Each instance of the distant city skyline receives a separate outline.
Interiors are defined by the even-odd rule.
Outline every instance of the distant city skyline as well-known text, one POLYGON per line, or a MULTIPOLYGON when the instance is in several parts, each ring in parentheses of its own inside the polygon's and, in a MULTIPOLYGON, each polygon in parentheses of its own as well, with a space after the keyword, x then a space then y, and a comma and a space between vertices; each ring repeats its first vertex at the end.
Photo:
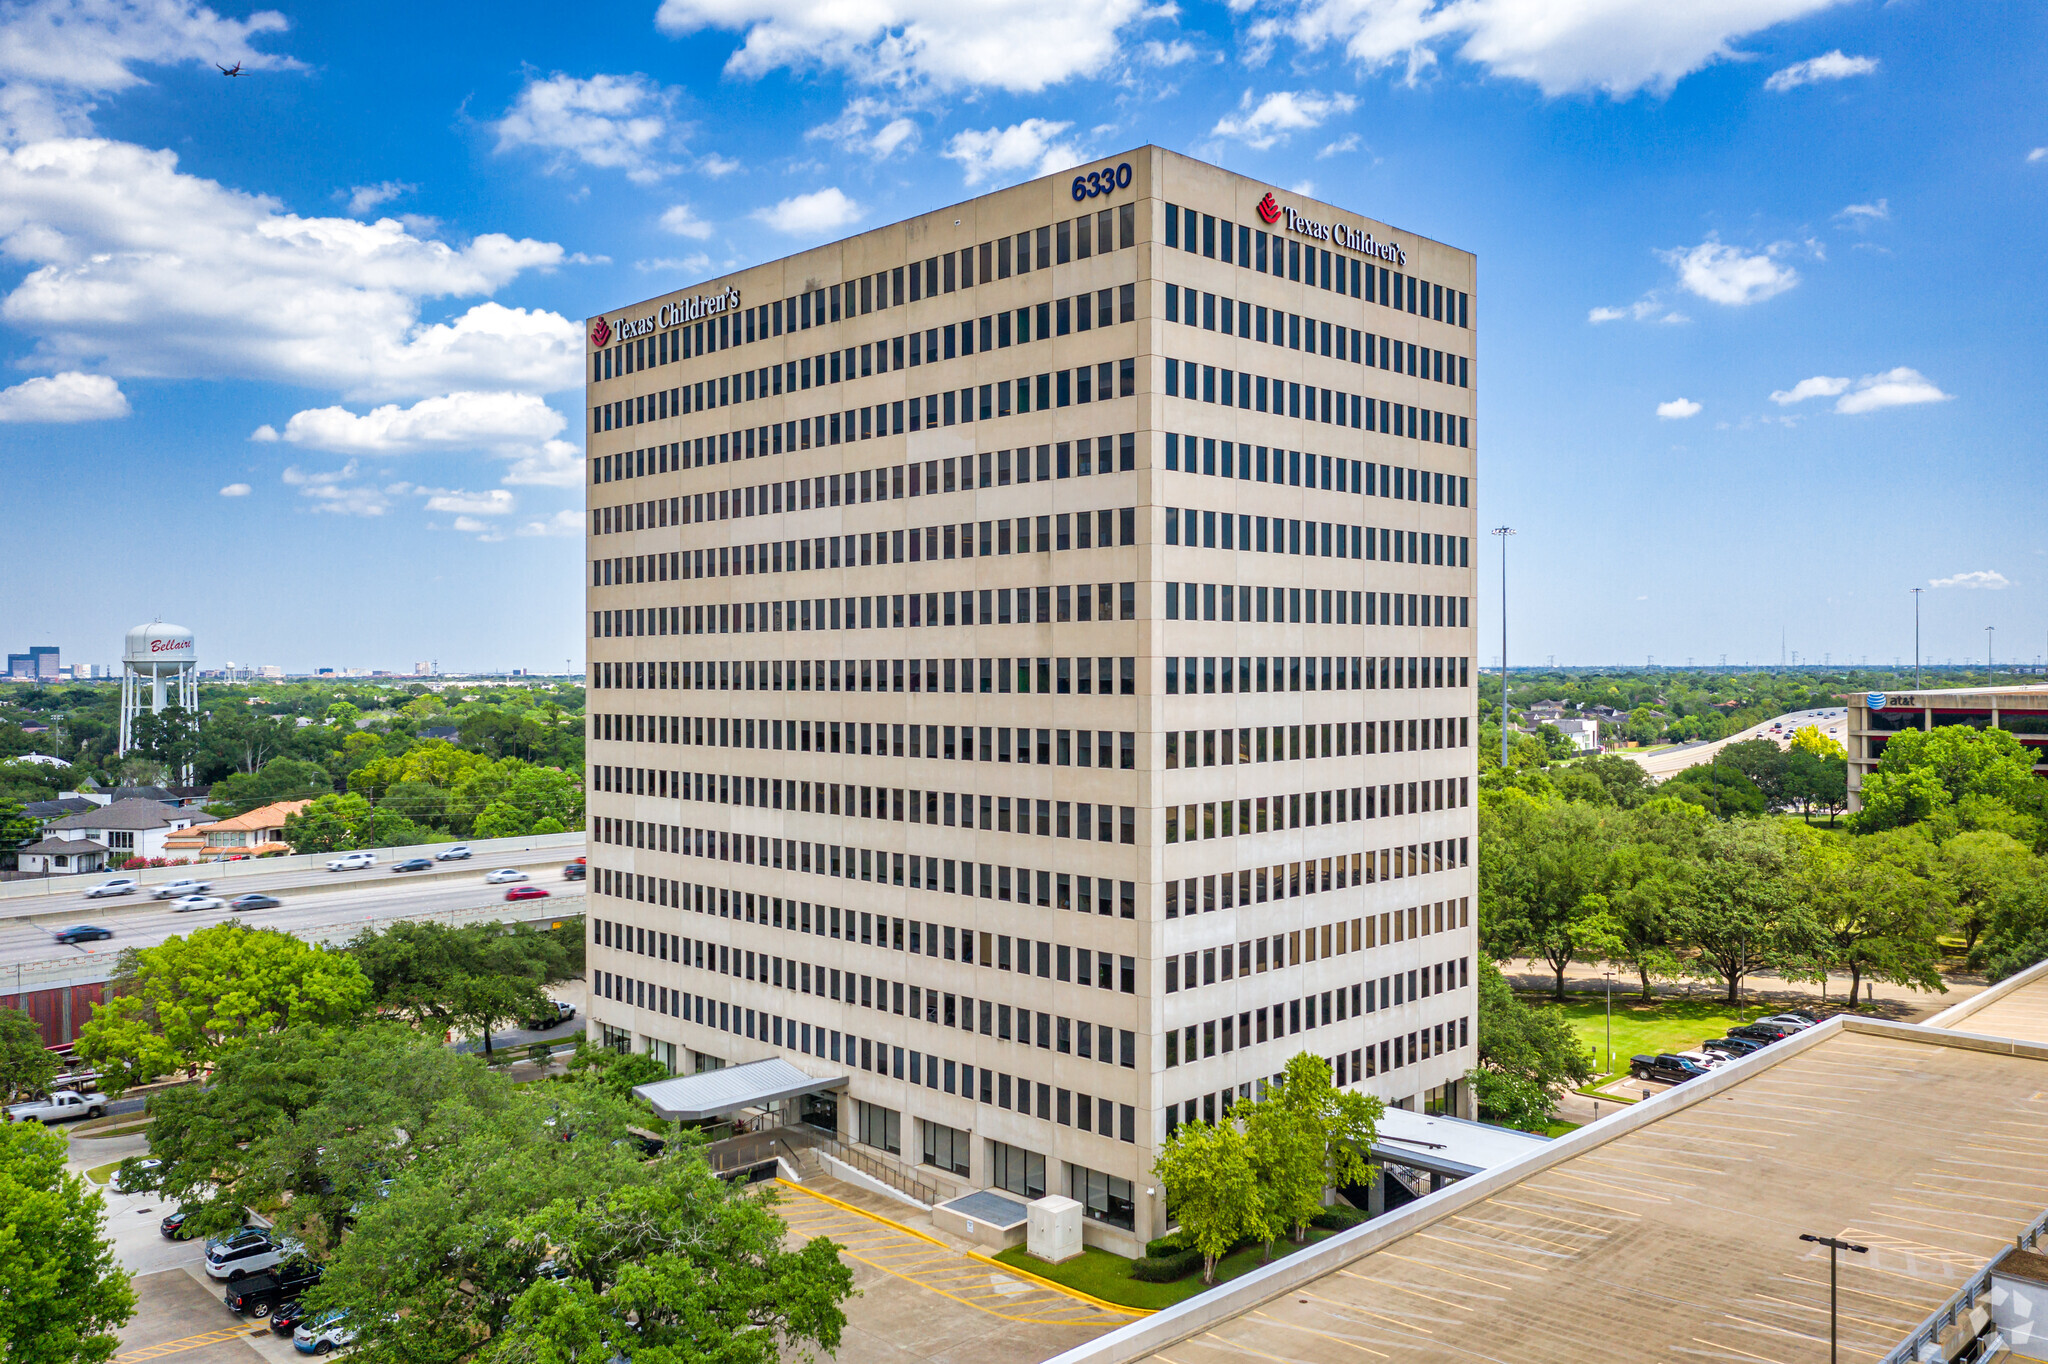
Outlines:
MULTIPOLYGON (((157 613, 191 626, 214 659, 266 659, 296 673, 346 660, 439 660, 443 669, 580 667, 581 335, 591 314, 1149 140, 1477 252, 1481 521, 1515 525, 1510 659, 1778 658, 1780 634, 1805 657, 1912 656, 1912 588, 1922 588, 1922 656, 1963 658, 2040 656, 2048 630, 2040 521, 2044 264, 2048 11, 2014 3, 1953 7, 1786 0, 1702 12, 1643 1, 1440 6, 1411 26, 1391 6, 1281 0, 1251 9, 1049 5, 1021 23, 966 3, 853 11, 805 0, 736 15, 692 0, 581 11, 507 3, 480 26, 465 9, 309 8, 247 14, 106 2, 74 48, 59 0, 25 0, 0 12, 0 448, 10 573, 0 637, 112 660, 124 629, 157 613)), ((1482 638, 1498 638, 1498 545, 1480 546, 1482 638)))

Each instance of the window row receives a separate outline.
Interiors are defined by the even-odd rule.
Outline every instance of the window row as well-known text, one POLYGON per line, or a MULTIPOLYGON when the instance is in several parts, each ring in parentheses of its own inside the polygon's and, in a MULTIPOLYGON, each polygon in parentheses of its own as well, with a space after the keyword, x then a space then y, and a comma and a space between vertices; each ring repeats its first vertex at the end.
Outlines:
MULTIPOLYGON (((1267 447, 1169 432, 1165 440, 1165 469, 1249 481, 1303 486, 1303 471, 1298 452, 1289 451, 1284 466, 1279 448, 1273 449, 1269 480, 1267 447)), ((1364 495, 1461 507, 1469 505, 1469 477, 1395 466, 1337 459, 1335 489, 1364 495)), ((1332 460, 1321 456, 1321 489, 1332 489, 1332 460)), ((1316 487, 1316 455, 1308 458, 1306 486, 1316 487)))
POLYGON ((1334 725, 1336 743, 1332 748, 1332 724, 1279 725, 1165 732, 1165 769, 1176 770, 1333 756, 1340 757, 1469 746, 1469 716, 1434 718, 1435 743, 1431 743, 1432 719, 1339 722, 1334 725))
MULTIPOLYGON (((1406 1033, 1405 1040, 1400 1035, 1330 1057, 1336 1086, 1347 1087, 1431 1057, 1470 1046, 1470 1015, 1406 1033)), ((1252 1082, 1243 1082, 1234 1091, 1229 1088, 1166 1105, 1164 1137, 1170 1138, 1178 1124, 1200 1121, 1212 1126, 1227 1118, 1235 1103, 1252 1098, 1252 1082)), ((1200 1043, 1188 1041, 1184 1033, 1178 1050, 1191 1062, 1200 1043)), ((1246 1018, 1239 1014, 1240 1046, 1246 1018)))
POLYGON ((1166 320, 1249 340, 1460 387, 1470 387, 1468 357, 1298 315, 1196 291, 1191 287, 1184 291, 1172 284, 1166 286, 1166 320))
POLYGON ((1469 537, 1294 519, 1169 506, 1165 508, 1165 541, 1168 545, 1242 552, 1303 554, 1305 536, 1307 554, 1385 562, 1423 563, 1456 568, 1469 566, 1469 537))
POLYGON ((839 321, 971 287, 975 284, 1031 272, 1034 256, 1040 269, 1135 245, 1134 205, 1119 208, 1068 220, 880 272, 629 341, 593 353, 593 382, 839 321))
MULTIPOLYGON (((1470 926, 1460 923, 1460 903, 1469 904, 1469 897, 1462 901, 1438 902, 1434 907, 1426 905, 1372 915, 1289 932, 1263 936, 1238 943, 1168 955, 1165 970, 1165 993, 1171 993, 1313 962, 1330 957, 1393 944, 1405 925, 1408 939, 1417 936, 1417 918, 1423 933, 1441 932, 1470 926)), ((1365 1013, 1374 1011, 1372 982, 1366 982, 1365 1013)), ((1188 878, 1190 903, 1197 878, 1188 878)), ((1414 998, 1414 972, 1410 972, 1410 998, 1414 998)), ((1450 985, 1469 984, 1469 979, 1460 982, 1455 973, 1450 985)), ((1383 993, 1389 1004, 1402 1002, 1383 993)))
POLYGON ((1195 209, 1166 204, 1166 247, 1181 248, 1213 259, 1339 293, 1459 327, 1469 325, 1468 295, 1335 252, 1218 218, 1195 209))
POLYGON ((1165 583, 1166 620, 1266 623, 1285 623, 1422 626, 1461 628, 1469 626, 1469 598, 1440 594, 1349 592, 1339 589, 1270 589, 1243 584, 1188 583, 1165 583), (1306 620, 1299 608, 1306 606, 1306 620))
POLYGON ((962 625, 1004 625, 1136 618, 1135 583, 1079 584, 957 593, 903 594, 711 604, 691 606, 599 610, 593 613, 593 638, 856 629, 894 629, 962 625), (1115 614, 1109 604, 1114 587, 1115 614))
MULTIPOLYGON (((1281 795, 1265 797, 1165 805, 1165 843, 1173 844, 1372 819, 1461 807, 1469 803, 1468 777, 1427 780, 1281 795)), ((1449 866, 1461 866, 1459 840, 1451 840, 1449 866)))
POLYGON ((1169 358, 1165 360, 1165 395, 1264 413, 1278 415, 1461 447, 1469 447, 1469 419, 1453 414, 1277 379, 1269 380, 1264 376, 1169 358))

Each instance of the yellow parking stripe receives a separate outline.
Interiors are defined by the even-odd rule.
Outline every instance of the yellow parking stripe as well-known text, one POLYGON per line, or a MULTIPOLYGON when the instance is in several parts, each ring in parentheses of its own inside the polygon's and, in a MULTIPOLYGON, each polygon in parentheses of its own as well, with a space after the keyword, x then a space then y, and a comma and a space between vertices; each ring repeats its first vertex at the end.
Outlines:
POLYGON ((246 1334, 259 1334, 261 1327, 256 1332, 244 1327, 222 1329, 125 1351, 115 1357, 115 1364, 134 1364, 237 1339, 246 1334))

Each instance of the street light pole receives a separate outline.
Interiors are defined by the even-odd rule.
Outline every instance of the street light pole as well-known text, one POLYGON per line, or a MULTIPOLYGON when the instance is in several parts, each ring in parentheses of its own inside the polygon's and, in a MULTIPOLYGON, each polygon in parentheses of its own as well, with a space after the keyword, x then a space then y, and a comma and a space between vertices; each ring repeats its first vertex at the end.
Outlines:
POLYGON ((1504 773, 1508 765, 1509 739, 1507 625, 1507 540, 1518 532, 1505 525, 1492 530, 1491 534, 1502 539, 1502 630, 1501 763, 1504 773))
POLYGON ((1830 1251, 1830 1364, 1836 1364, 1838 1347, 1838 1311, 1837 1266, 1839 1253, 1844 1250, 1856 1253, 1868 1253, 1867 1247, 1836 1238, 1801 1233, 1801 1241, 1827 1246, 1830 1251))
POLYGON ((1993 661, 1993 649, 1995 637, 1995 626, 1986 626, 1987 638, 1987 685, 1995 674, 1995 669, 1993 661))
POLYGON ((1921 673, 1921 654, 1920 609, 1921 594, 1924 589, 1917 587, 1911 590, 1914 600, 1915 636, 1915 685, 1916 689, 1922 686, 1921 673))

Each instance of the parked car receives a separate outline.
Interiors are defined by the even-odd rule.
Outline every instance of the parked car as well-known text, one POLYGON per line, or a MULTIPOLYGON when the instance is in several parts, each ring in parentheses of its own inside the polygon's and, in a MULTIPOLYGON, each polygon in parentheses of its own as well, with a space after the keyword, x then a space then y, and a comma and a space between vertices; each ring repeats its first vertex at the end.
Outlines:
POLYGON ((104 940, 109 940, 114 936, 111 930, 91 925, 73 925, 54 934, 54 941, 63 945, 71 945, 82 942, 104 940))
POLYGON ((565 880, 578 881, 586 879, 587 871, 587 863, 585 859, 580 858, 563 865, 563 876, 565 880))
POLYGON ((1816 1025, 1816 1020, 1812 1016, 1801 1011, 1778 1014, 1757 1020, 1760 1024, 1781 1025, 1789 1028, 1794 1032, 1803 1031, 1816 1025))
POLYGON ((426 857, 413 857, 394 863, 391 870, 395 873, 430 870, 435 866, 433 860, 426 857))
POLYGON ((252 892, 237 897, 228 903, 230 909, 239 912, 275 908, 282 904, 278 898, 264 893, 252 892))
POLYGON ((1677 1054, 1660 1053, 1651 1055, 1637 1055, 1631 1058, 1631 1075, 1638 1080, 1656 1080, 1674 1084, 1681 1083, 1709 1073, 1708 1068, 1677 1054))
POLYGON ((170 907, 173 912, 184 912, 207 911, 226 908, 226 901, 218 897, 201 893, 196 893, 178 897, 170 907))
POLYGON ((121 1161, 112 1179, 112 1186, 117 1192, 128 1193, 142 1192, 155 1189, 161 1181, 164 1170, 164 1161, 157 1158, 143 1158, 131 1157, 121 1161))
POLYGON ((165 1239, 180 1240, 189 1240, 192 1233, 185 1229, 193 1210, 182 1207, 161 1218, 159 1226, 160 1233, 165 1239))
POLYGON ((224 1302, 235 1313, 264 1321, 288 1298, 294 1298, 320 1281, 323 1269, 310 1261, 302 1258, 282 1262, 267 1272, 248 1275, 230 1284, 224 1294, 224 1302))
POLYGON ((301 1353, 323 1355, 353 1342, 355 1332, 348 1327, 345 1313, 338 1309, 332 1309, 301 1325, 293 1332, 294 1347, 301 1353))
POLYGON ((522 1027, 532 1031, 544 1031, 558 1026, 571 1020, 575 1015, 576 1011, 574 1006, 562 1001, 550 1000, 549 1005, 552 1016, 545 1014, 522 1023, 522 1027))
POLYGON ((132 894, 138 890, 139 882, 133 877, 116 877, 105 881, 85 891, 85 897, 91 899, 132 894))
POLYGON ((245 1227, 225 1238, 215 1238, 207 1243, 205 1270, 212 1277, 234 1282, 250 1274, 272 1269, 298 1248, 274 1239, 259 1228, 245 1227))
POLYGON ((436 861, 444 861, 467 860, 471 855, 471 850, 467 844, 456 844, 434 855, 436 861))
POLYGON ((507 891, 504 898, 508 901, 530 900, 549 897, 549 893, 546 889, 531 885, 517 885, 507 891))
POLYGON ((372 868, 376 863, 375 853, 367 850, 360 850, 345 853, 329 860, 326 864, 326 869, 331 872, 372 868))
POLYGON ((275 1306, 270 1317, 270 1328, 273 1333, 290 1339, 298 1327, 306 1322, 311 1315, 300 1299, 294 1299, 275 1306))
POLYGON ((506 867, 489 870, 484 878, 487 884, 497 884, 526 881, 529 877, 526 872, 517 868, 506 867))
POLYGON ((159 900, 170 899, 177 899, 192 895, 209 893, 212 889, 209 883, 190 878, 178 878, 155 887, 151 893, 151 898, 159 900))
POLYGON ((1721 1053, 1707 1051, 1702 1047, 1674 1054, 1682 1059, 1690 1061, 1710 1071, 1732 1059, 1721 1053))
POLYGON ((1765 1044, 1749 1038, 1722 1037, 1701 1043, 1701 1049, 1713 1053, 1718 1053, 1730 1059, 1739 1059, 1761 1049, 1765 1044))
POLYGON ((1729 1029, 1729 1037, 1748 1038, 1768 1044, 1793 1035, 1802 1029, 1791 1025, 1759 1021, 1729 1029))
POLYGON ((96 1090, 85 1091, 64 1090, 55 1092, 43 1099, 8 1106, 3 1112, 7 1122, 39 1122, 48 1125, 79 1118, 98 1118, 105 1112, 108 1099, 96 1090))

